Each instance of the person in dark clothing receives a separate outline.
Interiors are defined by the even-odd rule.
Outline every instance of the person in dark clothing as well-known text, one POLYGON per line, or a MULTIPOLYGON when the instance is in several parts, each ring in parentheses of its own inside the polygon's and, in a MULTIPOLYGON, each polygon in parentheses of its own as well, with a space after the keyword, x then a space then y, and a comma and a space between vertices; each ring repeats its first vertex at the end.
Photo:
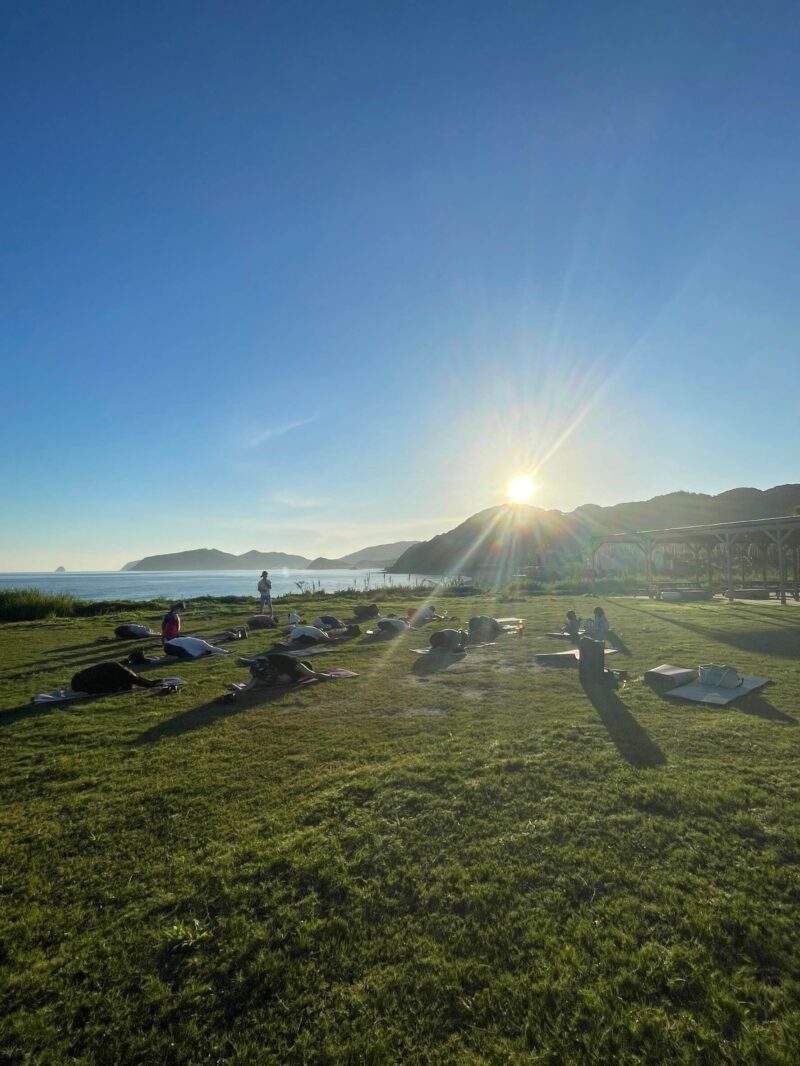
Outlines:
POLYGON ((143 678, 122 664, 115 662, 104 662, 87 668, 79 672, 72 678, 71 687, 74 691, 89 694, 102 694, 129 690, 135 687, 153 688, 161 686, 161 681, 143 678))
POLYGON ((441 650, 446 650, 452 652, 463 652, 467 643, 469 642, 469 635, 465 630, 445 629, 431 633, 429 642, 432 649, 441 650))
POLYGON ((258 657, 250 666, 251 680, 238 691, 245 692, 259 686, 270 687, 293 684, 310 679, 325 680, 329 679, 327 674, 314 671, 310 664, 292 656, 278 652, 273 652, 258 657))
POLYGON ((485 642, 493 640, 503 631, 503 627, 493 618, 485 616, 476 616, 469 619, 468 626, 470 640, 477 642, 485 642))
POLYGON ((579 634, 581 626, 581 621, 573 610, 567 612, 563 632, 576 642, 579 638, 579 634))

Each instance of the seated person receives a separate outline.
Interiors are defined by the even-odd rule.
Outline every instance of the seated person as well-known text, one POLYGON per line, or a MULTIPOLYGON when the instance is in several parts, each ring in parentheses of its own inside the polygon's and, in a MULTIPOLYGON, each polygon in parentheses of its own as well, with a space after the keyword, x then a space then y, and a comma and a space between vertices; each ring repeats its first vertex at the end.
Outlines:
POLYGON ((231 654, 227 649, 219 648, 200 638, 188 637, 176 637, 163 644, 165 654, 182 659, 196 659, 207 655, 216 654, 231 654))
POLYGON ((251 680, 238 691, 243 692, 249 691, 258 686, 266 686, 270 687, 293 684, 308 679, 328 680, 330 675, 314 671, 310 665, 289 655, 282 654, 278 652, 272 652, 258 657, 250 666, 251 680))
POLYGON ((381 619, 377 622, 377 635, 382 635, 386 637, 394 637, 406 631, 409 627, 407 621, 393 616, 389 616, 381 619))
POLYGON ((565 624, 562 631, 572 639, 577 640, 581 627, 581 621, 573 610, 567 612, 565 624))
POLYGON ((163 644, 180 636, 181 624, 180 611, 186 609, 185 603, 181 601, 172 605, 162 621, 161 630, 161 639, 163 644))
POLYGON ((591 635, 597 637, 602 636, 611 631, 611 626, 602 606, 597 606, 594 610, 592 618, 587 621, 586 626, 586 632, 591 635))
POLYGON ((142 638, 158 636, 158 634, 147 626, 139 624, 123 624, 115 628, 114 633, 116 638, 122 640, 142 639, 142 638))
POLYGON ((432 649, 443 650, 451 652, 463 652, 469 640, 469 635, 465 630, 445 629, 431 633, 429 642, 432 649))
POLYGON ((321 630, 344 629, 345 627, 344 623, 342 622, 334 616, 322 615, 314 619, 313 625, 321 630))
POLYGON ((289 631, 288 640, 293 643, 304 644, 317 644, 329 640, 328 633, 316 626, 306 625, 296 625, 289 631))
POLYGON ((468 623, 469 637, 471 641, 480 642, 487 642, 495 639, 499 634, 503 632, 503 627, 493 618, 485 616, 477 616, 470 619, 468 623))
POLYGON ((288 618, 288 623, 291 625, 296 625, 301 624, 302 620, 299 612, 295 610, 289 613, 288 618))

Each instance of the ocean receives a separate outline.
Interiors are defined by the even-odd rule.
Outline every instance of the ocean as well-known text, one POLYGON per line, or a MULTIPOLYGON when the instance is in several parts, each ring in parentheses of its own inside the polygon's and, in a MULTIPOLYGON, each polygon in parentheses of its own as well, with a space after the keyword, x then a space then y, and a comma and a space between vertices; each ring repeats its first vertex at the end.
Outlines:
MULTIPOLYGON (((50 593, 66 593, 85 600, 138 600, 161 599, 173 601, 203 596, 249 595, 258 598, 257 585, 261 572, 232 570, 228 571, 165 571, 161 572, 127 571, 47 573, 0 573, 0 591, 12 588, 33 588, 50 593)), ((371 590, 377 591, 392 584, 409 584, 409 575, 388 575, 381 571, 333 569, 308 571, 309 570, 270 570, 273 597, 314 589, 328 593, 354 587, 365 595, 371 590)), ((423 584, 437 579, 411 574, 410 584, 423 584)))

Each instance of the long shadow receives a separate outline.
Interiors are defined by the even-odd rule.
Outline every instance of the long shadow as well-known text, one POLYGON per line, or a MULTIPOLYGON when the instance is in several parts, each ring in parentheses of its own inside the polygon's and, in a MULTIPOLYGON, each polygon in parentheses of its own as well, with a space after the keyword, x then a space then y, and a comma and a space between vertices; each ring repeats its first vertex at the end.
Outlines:
POLYGON ((466 653, 434 652, 417 657, 411 668, 411 673, 419 677, 427 677, 442 672, 455 663, 462 661, 466 657, 466 653))
POLYGON ((754 614, 765 624, 773 626, 777 628, 785 628, 786 623, 780 615, 780 612, 776 612, 774 607, 763 608, 752 604, 748 604, 737 602, 736 607, 737 614, 754 614))
POLYGON ((634 718, 613 689, 607 683, 601 682, 592 683, 582 681, 581 685, 587 697, 599 715, 611 738, 622 757, 632 766, 643 770, 665 765, 667 761, 666 756, 634 718))
POLYGON ((625 643, 623 639, 614 631, 611 631, 605 634, 606 641, 616 650, 624 655, 630 656, 632 653, 630 649, 625 643))
POLYGON ((151 727, 130 743, 136 746, 152 743, 168 737, 173 737, 204 728, 224 719, 277 702, 296 693, 299 686, 291 685, 284 688, 272 690, 264 688, 243 695, 239 694, 233 702, 216 699, 195 708, 191 708, 176 716, 151 727))
POLYGON ((48 714, 58 707, 64 705, 54 704, 38 705, 29 703, 0 712, 0 728, 12 725, 18 721, 35 718, 48 714))
POLYGON ((618 604, 625 609, 634 611, 673 625, 708 639, 729 645, 749 654, 770 655, 795 659, 800 658, 800 626, 783 626, 779 628, 773 625, 771 629, 750 632, 702 626, 683 620, 670 617, 655 610, 645 611, 627 604, 618 604))
POLYGON ((776 708, 760 693, 755 692, 744 697, 735 705, 742 713, 758 717, 768 721, 778 722, 790 726, 795 726, 799 723, 796 718, 776 708))

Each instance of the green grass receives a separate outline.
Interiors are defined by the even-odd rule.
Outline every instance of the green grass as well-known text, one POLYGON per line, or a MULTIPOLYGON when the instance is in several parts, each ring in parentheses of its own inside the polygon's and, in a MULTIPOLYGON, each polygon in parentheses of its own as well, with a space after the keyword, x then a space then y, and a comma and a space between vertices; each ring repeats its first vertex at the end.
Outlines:
MULTIPOLYGON (((134 694, 59 709, 27 706, 31 693, 67 684, 73 672, 109 653, 94 640, 131 615, 0 625, 0 871, 0 1061, 33 1063, 796 1063, 800 1054, 800 773, 800 610, 791 607, 601 600, 624 642, 614 662, 632 678, 620 688, 583 691, 575 669, 537 669, 533 656, 570 604, 540 595, 514 607, 529 619, 522 637, 507 637, 436 674, 407 649, 426 643, 418 634, 381 646, 354 640, 316 662, 358 670, 358 679, 217 703, 227 681, 248 676, 234 656, 151 671, 150 676, 178 672, 191 682, 176 695, 134 694), (693 665, 714 660, 774 677, 775 684, 720 711, 659 698, 640 682, 645 668, 664 662, 693 665)), ((186 614, 185 629, 202 634, 243 618, 242 607, 207 604, 186 614)), ((463 622, 471 613, 511 613, 488 599, 447 603, 463 622)), ((256 635, 234 651, 261 649, 269 638, 256 635)), ((348 601, 325 599, 325 607, 346 614, 348 601)), ((596 600, 575 602, 585 617, 596 600)))

